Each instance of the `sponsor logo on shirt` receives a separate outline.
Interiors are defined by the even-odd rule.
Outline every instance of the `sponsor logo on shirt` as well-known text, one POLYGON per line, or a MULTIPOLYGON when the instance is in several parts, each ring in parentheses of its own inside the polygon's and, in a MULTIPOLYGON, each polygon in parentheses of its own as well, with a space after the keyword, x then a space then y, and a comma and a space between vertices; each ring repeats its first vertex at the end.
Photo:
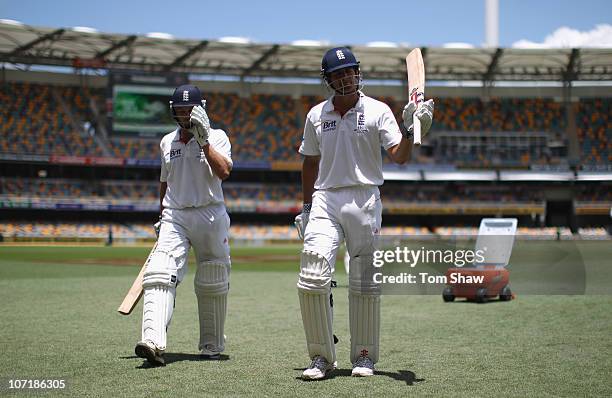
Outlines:
POLYGON ((322 124, 322 131, 323 133, 335 130, 336 128, 336 121, 334 120, 330 120, 332 121, 323 121, 322 124))
POLYGON ((173 158, 181 157, 181 150, 180 148, 178 149, 171 149, 170 152, 170 160, 175 159, 173 158))

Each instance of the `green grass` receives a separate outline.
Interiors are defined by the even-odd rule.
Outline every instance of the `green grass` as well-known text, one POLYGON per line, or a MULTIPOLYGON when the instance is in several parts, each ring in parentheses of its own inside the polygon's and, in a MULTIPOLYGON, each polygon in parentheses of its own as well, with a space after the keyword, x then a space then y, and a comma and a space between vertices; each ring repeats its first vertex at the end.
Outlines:
MULTIPOLYGON (((116 309, 147 253, 147 248, 111 247, 0 247, 0 279, 2 355, 0 378, 4 384, 7 378, 62 378, 68 380, 68 390, 45 395, 146 397, 153 396, 394 396, 612 396, 612 338, 612 295, 571 296, 539 296, 519 295, 515 301, 482 305, 460 302, 443 304, 440 296, 384 296, 381 335, 381 357, 376 378, 356 379, 350 376, 346 278, 342 272, 336 276, 341 286, 334 290, 335 332, 341 339, 337 347, 339 368, 334 377, 320 382, 303 382, 297 378, 308 363, 296 290, 299 246, 234 248, 227 325, 227 360, 217 362, 199 361, 197 355, 198 322, 193 284, 194 262, 178 292, 175 314, 169 331, 168 366, 149 369, 132 351, 140 336, 141 304, 128 318, 117 314, 116 309)), ((609 243, 580 243, 580 250, 600 275, 610 276, 609 243)))

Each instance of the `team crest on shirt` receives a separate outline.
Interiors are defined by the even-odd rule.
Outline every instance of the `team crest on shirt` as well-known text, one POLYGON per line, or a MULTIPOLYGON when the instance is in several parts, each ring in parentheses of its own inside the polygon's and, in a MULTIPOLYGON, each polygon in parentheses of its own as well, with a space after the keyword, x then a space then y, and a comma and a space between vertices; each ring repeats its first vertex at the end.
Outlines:
POLYGON ((328 121, 323 121, 322 124, 322 131, 323 133, 335 130, 337 126, 336 121, 337 120, 330 120, 328 121))
POLYGON ((366 133, 368 130, 365 123, 365 116, 363 113, 359 113, 357 119, 357 127, 354 131, 358 133, 366 133))

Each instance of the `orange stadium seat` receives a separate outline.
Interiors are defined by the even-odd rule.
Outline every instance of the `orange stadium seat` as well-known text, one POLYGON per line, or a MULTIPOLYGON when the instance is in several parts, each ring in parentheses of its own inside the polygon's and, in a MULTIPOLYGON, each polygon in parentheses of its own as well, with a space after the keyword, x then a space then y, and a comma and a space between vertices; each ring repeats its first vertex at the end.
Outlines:
MULTIPOLYGON (((0 112, 1 132, 0 151, 7 153, 53 154, 102 156, 104 151, 93 138, 75 128, 74 123, 93 120, 90 101, 100 104, 104 102, 103 90, 84 88, 24 83, 6 83, 0 97, 6 105, 0 112), (66 103, 69 113, 54 99, 59 96, 66 103)), ((234 161, 300 161, 296 150, 301 138, 305 114, 310 108, 325 99, 317 96, 303 96, 296 100, 286 95, 254 94, 244 99, 234 93, 206 93, 208 108, 213 126, 226 130, 232 143, 234 161)), ((464 132, 468 133, 493 132, 544 132, 563 138, 566 128, 566 114, 564 104, 551 99, 537 98, 492 98, 486 102, 476 98, 436 98, 436 110, 432 132, 464 132)), ((576 122, 583 164, 612 164, 612 101, 608 99, 581 99, 577 107, 576 122)), ((551 160, 545 144, 521 150, 511 146, 494 154, 469 146, 462 147, 455 141, 434 141, 433 160, 438 163, 453 163, 459 165, 486 166, 501 162, 510 165, 548 164, 551 160)), ((147 138, 114 136, 111 131, 109 152, 115 157, 157 160, 159 156, 159 138, 147 138)), ((389 105, 400 124, 403 103, 390 97, 379 98, 389 105)))

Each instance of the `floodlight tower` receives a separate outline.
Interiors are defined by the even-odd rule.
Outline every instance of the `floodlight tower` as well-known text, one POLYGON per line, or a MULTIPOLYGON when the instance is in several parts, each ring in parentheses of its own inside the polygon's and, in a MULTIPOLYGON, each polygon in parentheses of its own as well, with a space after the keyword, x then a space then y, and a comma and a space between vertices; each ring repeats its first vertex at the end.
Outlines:
POLYGON ((485 47, 493 48, 497 48, 499 45, 499 0, 485 0, 485 47))

